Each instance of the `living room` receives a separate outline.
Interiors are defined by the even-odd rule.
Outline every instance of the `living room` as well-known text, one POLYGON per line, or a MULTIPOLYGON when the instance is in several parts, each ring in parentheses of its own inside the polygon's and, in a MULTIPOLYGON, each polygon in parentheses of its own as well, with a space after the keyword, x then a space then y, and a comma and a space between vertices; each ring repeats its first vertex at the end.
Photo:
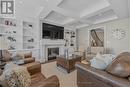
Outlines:
POLYGON ((0 64, 0 87, 129 87, 130 85, 130 0, 32 0, 0 0, 0 64))

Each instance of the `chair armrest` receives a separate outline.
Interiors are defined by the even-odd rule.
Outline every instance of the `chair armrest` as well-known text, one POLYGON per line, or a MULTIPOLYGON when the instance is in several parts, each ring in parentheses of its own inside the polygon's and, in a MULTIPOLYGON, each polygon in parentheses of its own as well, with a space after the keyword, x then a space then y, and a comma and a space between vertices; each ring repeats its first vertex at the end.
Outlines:
POLYGON ((45 79, 43 83, 40 87, 60 87, 59 80, 57 77, 58 76, 53 75, 55 76, 48 77, 50 78, 45 79))

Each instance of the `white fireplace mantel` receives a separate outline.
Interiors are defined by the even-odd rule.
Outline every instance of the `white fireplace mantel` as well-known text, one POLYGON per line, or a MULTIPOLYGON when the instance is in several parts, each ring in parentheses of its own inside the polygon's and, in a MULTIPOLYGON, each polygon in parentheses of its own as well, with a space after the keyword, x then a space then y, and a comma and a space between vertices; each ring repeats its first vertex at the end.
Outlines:
POLYGON ((41 53, 42 51, 41 55, 42 53, 41 57, 42 55, 41 59, 42 57, 42 62, 44 62, 48 61, 47 54, 48 54, 47 50, 48 52, 48 48, 53 48, 58 47, 59 49, 59 55, 63 54, 64 49, 63 51, 64 46, 64 42, 65 44, 64 40, 53 40, 47 39, 43 39, 42 42, 42 47, 41 45, 42 48, 41 53))
POLYGON ((42 41, 42 45, 47 45, 58 44, 62 44, 62 45, 66 42, 63 40, 55 40, 47 39, 43 39, 42 41))

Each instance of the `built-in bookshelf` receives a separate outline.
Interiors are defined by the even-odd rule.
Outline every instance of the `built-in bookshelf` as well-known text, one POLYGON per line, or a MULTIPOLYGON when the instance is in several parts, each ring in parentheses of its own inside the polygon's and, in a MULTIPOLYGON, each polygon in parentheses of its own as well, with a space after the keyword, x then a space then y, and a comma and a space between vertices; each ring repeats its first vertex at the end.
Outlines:
POLYGON ((36 48, 36 44, 37 44, 35 40, 34 27, 33 23, 29 22, 25 22, 24 20, 23 25, 23 49, 35 49, 36 48))
POLYGON ((65 30, 64 34, 65 33, 64 35, 65 43, 66 46, 75 46, 76 44, 75 43, 76 39, 76 35, 75 31, 69 30, 65 30))
POLYGON ((10 50, 14 50, 17 49, 18 38, 16 37, 18 37, 17 32, 17 26, 18 28, 17 21, 15 19, 5 18, 0 18, 0 34, 3 39, 4 37, 4 40, 0 42, 6 45, 6 49, 10 50))

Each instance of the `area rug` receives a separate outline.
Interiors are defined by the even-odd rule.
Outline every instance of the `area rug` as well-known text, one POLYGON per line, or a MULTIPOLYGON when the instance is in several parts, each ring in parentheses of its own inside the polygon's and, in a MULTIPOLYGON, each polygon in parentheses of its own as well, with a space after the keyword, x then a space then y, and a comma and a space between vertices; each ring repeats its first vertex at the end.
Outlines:
POLYGON ((65 72, 67 71, 62 68, 56 66, 56 62, 49 62, 51 63, 42 64, 42 72, 46 77, 50 77, 50 76, 54 75, 58 76, 60 83, 60 87, 77 87, 77 81, 76 83, 77 79, 77 71, 75 70, 69 73, 65 72))

